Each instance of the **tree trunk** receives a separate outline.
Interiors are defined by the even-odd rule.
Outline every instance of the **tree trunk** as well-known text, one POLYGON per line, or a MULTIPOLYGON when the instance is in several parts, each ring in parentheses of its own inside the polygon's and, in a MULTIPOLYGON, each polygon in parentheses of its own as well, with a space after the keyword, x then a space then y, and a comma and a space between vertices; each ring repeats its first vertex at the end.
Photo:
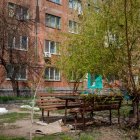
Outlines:
POLYGON ((15 96, 19 97, 20 96, 19 87, 18 81, 14 81, 16 80, 12 81, 11 79, 13 89, 14 95, 15 96))
POLYGON ((132 102, 132 104, 133 110, 131 115, 133 116, 130 116, 130 124, 131 126, 135 126, 137 129, 139 126, 139 116, 140 118, 139 113, 139 98, 137 97, 135 97, 132 102))
POLYGON ((133 113, 134 121, 136 124, 136 126, 139 126, 139 100, 137 99, 135 99, 132 104, 133 106, 133 113))

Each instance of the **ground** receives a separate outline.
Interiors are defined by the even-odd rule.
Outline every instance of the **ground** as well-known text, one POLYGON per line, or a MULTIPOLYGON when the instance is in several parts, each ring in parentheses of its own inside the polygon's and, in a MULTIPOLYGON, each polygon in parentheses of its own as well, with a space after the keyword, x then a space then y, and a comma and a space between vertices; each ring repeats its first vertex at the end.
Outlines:
MULTIPOLYGON (((32 132, 32 137, 38 137, 33 139, 38 139, 36 138, 43 140, 47 140, 47 137, 48 137, 48 140, 135 140, 138 136, 136 135, 139 135, 140 131, 135 132, 135 131, 128 130, 124 129, 117 124, 116 122, 117 122, 116 118, 112 119, 114 124, 110 126, 108 123, 108 118, 105 113, 101 112, 101 113, 95 115, 94 119, 95 119, 93 124, 92 125, 87 127, 85 131, 80 130, 74 131, 76 130, 70 130, 70 125, 64 126, 62 122, 56 123, 52 123, 52 127, 50 124, 49 129, 45 126, 39 125, 37 125, 34 123, 35 125, 32 125, 30 117, 30 111, 25 110, 21 110, 18 105, 14 105, 9 104, 11 105, 0 105, 0 107, 4 107, 4 106, 9 110, 10 114, 6 115, 1 115, 0 120, 0 140, 12 140, 10 139, 5 139, 5 137, 11 137, 9 138, 16 137, 22 137, 28 139, 31 137, 30 132, 32 132), (42 127, 43 128, 44 127, 46 131, 51 134, 47 134, 47 136, 43 136, 38 134, 35 134, 35 130, 36 130, 42 127), (59 130, 61 125, 62 131, 61 133, 57 133, 56 129, 56 127, 58 131, 59 130), (52 134, 52 132, 55 132, 56 130, 56 134, 52 134), (51 139, 49 136, 52 136, 51 139), (8 115, 12 114, 11 115, 11 116, 8 115)), ((35 117, 34 122, 37 122, 38 122, 41 115, 40 116, 41 111, 35 113, 35 117)), ((57 120, 61 120, 61 114, 57 112, 58 113, 53 113, 50 115, 55 116, 60 116, 58 117, 59 119, 57 120)))

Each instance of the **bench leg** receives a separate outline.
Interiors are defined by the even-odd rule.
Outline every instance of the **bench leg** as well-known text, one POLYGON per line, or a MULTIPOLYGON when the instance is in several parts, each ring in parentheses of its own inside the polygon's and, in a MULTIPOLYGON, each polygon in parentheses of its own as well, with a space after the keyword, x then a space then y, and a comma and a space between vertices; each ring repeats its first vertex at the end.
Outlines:
POLYGON ((85 113, 81 112, 81 116, 83 125, 83 131, 85 128, 85 121, 84 114, 85 113))
POLYGON ((68 100, 66 100, 65 105, 65 116, 64 121, 64 125, 66 125, 67 113, 68 100))
POLYGON ((42 109, 42 120, 44 123, 44 109, 42 109))
POLYGON ((47 115, 49 118, 49 113, 50 113, 48 110, 47 115))
POLYGON ((75 114, 74 118, 75 126, 75 130, 77 130, 77 114, 75 114))
POLYGON ((120 110, 118 108, 118 124, 120 124, 120 110))
POLYGON ((112 123, 112 118, 111 109, 109 110, 110 114, 109 116, 110 120, 110 126, 112 123))
POLYGON ((90 114, 90 118, 93 119, 93 111, 91 111, 90 114))

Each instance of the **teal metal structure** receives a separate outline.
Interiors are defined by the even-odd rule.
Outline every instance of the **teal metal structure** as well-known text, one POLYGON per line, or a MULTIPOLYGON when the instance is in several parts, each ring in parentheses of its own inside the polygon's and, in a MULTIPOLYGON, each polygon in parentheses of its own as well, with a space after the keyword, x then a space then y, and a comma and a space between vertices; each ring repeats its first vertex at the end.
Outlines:
POLYGON ((100 75, 96 75, 89 73, 88 72, 88 76, 87 87, 89 89, 102 89, 103 87, 102 76, 100 75))

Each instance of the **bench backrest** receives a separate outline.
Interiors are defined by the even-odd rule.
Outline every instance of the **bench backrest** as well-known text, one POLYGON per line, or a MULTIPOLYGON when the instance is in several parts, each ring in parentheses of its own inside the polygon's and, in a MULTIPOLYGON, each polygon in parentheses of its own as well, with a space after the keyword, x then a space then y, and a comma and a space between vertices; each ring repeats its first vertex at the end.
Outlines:
POLYGON ((98 95, 100 96, 95 96, 87 97, 87 100, 85 96, 86 103, 85 105, 88 109, 88 107, 91 108, 92 106, 93 110, 97 110, 99 110, 97 111, 102 110, 115 109, 119 109, 121 107, 121 103, 123 99, 123 97, 121 96, 102 96, 98 95))
POLYGON ((51 108, 56 107, 66 106, 65 105, 65 100, 62 100, 58 98, 55 97, 60 96, 58 97, 63 96, 72 96, 70 95, 75 96, 79 95, 79 93, 38 93, 37 96, 36 102, 39 107, 41 108, 45 107, 43 108, 49 107, 53 107, 51 108))

